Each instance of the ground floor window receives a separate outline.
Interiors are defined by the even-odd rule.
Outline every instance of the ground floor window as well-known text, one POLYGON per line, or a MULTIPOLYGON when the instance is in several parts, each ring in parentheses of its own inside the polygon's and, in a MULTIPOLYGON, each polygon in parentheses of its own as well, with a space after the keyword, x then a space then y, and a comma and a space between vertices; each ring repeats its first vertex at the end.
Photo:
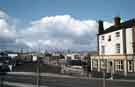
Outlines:
POLYGON ((92 68, 94 69, 98 69, 98 60, 94 59, 92 61, 92 68))
POLYGON ((128 60, 128 72, 133 72, 133 60, 128 60))
POLYGON ((102 70, 106 70, 106 66, 107 62, 105 59, 101 59, 100 61, 101 67, 102 70))
POLYGON ((124 67, 124 65, 123 60, 117 60, 115 61, 115 65, 116 69, 115 67, 116 71, 123 71, 124 67))

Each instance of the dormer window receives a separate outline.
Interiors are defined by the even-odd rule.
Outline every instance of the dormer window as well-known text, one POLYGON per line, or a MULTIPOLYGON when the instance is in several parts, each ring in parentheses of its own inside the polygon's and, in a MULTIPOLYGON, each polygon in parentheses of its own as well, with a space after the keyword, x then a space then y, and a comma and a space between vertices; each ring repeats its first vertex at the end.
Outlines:
POLYGON ((108 40, 109 41, 111 41, 111 35, 109 35, 108 40))

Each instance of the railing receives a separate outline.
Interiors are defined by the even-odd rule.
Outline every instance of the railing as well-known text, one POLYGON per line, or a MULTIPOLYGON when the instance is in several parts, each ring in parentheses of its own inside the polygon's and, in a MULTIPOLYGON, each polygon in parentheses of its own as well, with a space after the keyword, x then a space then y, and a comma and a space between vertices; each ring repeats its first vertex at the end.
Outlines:
POLYGON ((126 58, 130 60, 135 59, 135 55, 129 54, 127 55, 98 55, 90 56, 91 59, 117 59, 115 60, 120 59, 125 59, 126 58))

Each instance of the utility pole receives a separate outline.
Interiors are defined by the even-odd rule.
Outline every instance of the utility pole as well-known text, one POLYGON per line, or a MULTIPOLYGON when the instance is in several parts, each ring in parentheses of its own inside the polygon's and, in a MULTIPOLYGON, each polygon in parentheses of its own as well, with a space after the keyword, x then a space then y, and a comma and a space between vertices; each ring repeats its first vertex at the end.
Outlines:
MULTIPOLYGON (((106 66, 105 69, 103 69, 103 87, 106 87, 106 66)), ((105 67, 106 65, 105 58, 103 62, 104 64, 105 67)))
POLYGON ((40 87, 40 65, 41 61, 40 63, 41 59, 41 56, 40 51, 41 53, 40 44, 38 50, 39 48, 39 52, 37 52, 37 66, 36 70, 37 74, 37 78, 36 81, 37 87, 40 87))
POLYGON ((106 87, 106 78, 105 71, 103 71, 103 87, 106 87))
POLYGON ((41 61, 40 63, 40 57, 38 55, 37 62, 37 71, 36 69, 37 75, 37 80, 36 81, 37 87, 40 87, 40 65, 41 61))

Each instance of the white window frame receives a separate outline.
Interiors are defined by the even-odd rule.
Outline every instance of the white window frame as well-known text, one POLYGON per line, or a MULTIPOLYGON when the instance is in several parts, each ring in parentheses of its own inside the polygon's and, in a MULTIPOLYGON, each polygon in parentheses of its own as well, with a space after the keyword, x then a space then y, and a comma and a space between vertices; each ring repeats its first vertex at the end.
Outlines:
POLYGON ((101 59, 100 62, 101 69, 105 70, 106 69, 106 65, 107 61, 105 59, 101 59))
POLYGON ((115 69, 117 72, 125 70, 124 69, 124 64, 123 60, 116 60, 115 63, 116 68, 115 69))
POLYGON ((98 60, 96 59, 92 59, 92 68, 97 69, 98 69, 98 60))
POLYGON ((120 53, 121 50, 120 43, 117 43, 116 46, 116 53, 120 53))
POLYGON ((101 45, 101 53, 104 54, 105 52, 105 46, 103 45, 101 45))
POLYGON ((134 63, 133 60, 128 60, 128 72, 133 72, 134 67, 133 64, 134 63))

